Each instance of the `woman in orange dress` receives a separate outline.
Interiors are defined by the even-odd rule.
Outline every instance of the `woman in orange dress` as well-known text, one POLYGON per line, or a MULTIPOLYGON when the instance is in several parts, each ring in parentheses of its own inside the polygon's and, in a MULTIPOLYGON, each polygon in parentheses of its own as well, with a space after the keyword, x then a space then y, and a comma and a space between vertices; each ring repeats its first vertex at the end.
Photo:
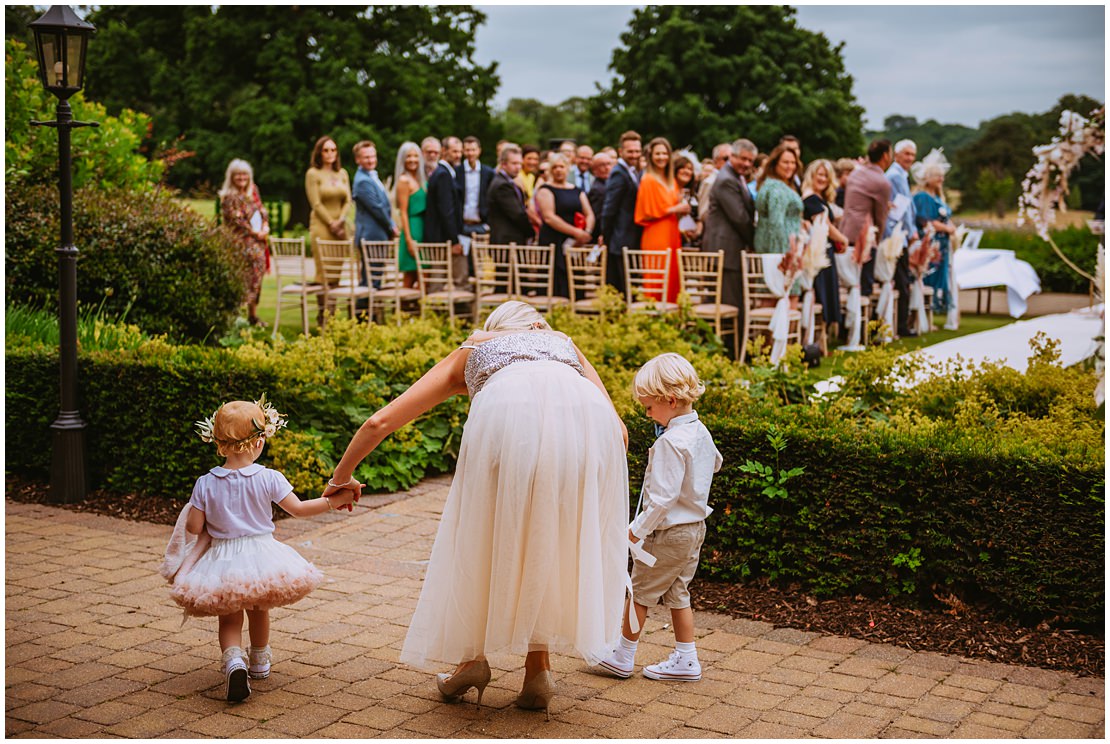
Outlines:
POLYGON ((639 187, 634 216, 635 222, 644 227, 641 242, 641 250, 671 254, 670 270, 665 294, 665 302, 675 302, 679 292, 678 260, 677 253, 682 244, 682 238, 678 225, 680 216, 690 213, 691 206, 682 199, 674 177, 671 146, 665 138, 657 137, 649 143, 646 151, 648 163, 639 187))

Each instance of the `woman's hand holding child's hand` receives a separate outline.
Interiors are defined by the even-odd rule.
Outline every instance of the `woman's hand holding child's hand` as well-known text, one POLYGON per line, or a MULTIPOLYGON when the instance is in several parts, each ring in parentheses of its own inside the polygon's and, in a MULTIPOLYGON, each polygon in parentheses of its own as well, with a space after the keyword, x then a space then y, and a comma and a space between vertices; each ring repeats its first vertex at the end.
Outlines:
POLYGON ((357 503, 361 494, 362 484, 352 477, 347 483, 340 485, 336 485, 330 481, 321 496, 328 498, 331 505, 338 510, 345 506, 349 512, 353 512, 353 503, 357 503))
POLYGON ((356 493, 349 489, 344 489, 326 496, 331 507, 336 510, 340 510, 345 506, 349 512, 353 511, 353 504, 357 499, 356 493))

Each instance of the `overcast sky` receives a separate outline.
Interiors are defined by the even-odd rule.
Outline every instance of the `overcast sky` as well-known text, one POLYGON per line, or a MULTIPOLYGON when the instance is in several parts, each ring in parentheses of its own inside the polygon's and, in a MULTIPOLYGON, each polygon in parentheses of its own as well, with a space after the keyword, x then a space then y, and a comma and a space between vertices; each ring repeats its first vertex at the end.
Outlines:
MULTIPOLYGON (((1064 93, 1080 93, 1105 101, 1105 11, 1103 6, 939 6, 923 7, 807 5, 798 7, 797 22, 805 29, 824 33, 833 44, 845 42, 843 54, 857 100, 865 109, 865 124, 877 128, 890 113, 972 126, 998 115, 1018 111, 1033 113, 1049 110, 1064 93)), ((628 24, 634 5, 595 5, 575 6, 478 5, 489 18, 476 34, 477 60, 484 64, 496 59, 501 83, 494 105, 503 106, 513 97, 531 97, 553 105, 575 95, 595 95, 597 83, 609 85, 611 53, 628 24)))

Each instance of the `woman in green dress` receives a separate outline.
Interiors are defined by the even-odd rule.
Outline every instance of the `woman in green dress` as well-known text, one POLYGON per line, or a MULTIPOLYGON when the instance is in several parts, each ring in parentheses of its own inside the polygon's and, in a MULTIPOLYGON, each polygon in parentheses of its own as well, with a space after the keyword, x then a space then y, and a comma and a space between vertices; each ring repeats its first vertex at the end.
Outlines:
POLYGON ((803 213, 803 201, 792 185, 799 164, 796 152, 780 144, 771 153, 765 165, 757 187, 756 207, 758 216, 753 247, 757 253, 787 253, 790 248, 790 237, 800 232, 803 213))
POLYGON ((407 288, 416 286, 418 282, 417 249, 416 245, 424 240, 424 214, 426 207, 426 179, 423 156, 419 146, 413 142, 404 142, 399 149, 395 171, 395 196, 401 230, 398 254, 398 269, 403 272, 403 285, 407 288))

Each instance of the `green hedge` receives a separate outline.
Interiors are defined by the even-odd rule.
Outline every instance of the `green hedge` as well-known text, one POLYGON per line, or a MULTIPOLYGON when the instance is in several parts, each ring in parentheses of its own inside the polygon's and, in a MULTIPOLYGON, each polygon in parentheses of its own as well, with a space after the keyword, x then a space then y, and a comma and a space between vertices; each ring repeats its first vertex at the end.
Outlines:
MULTIPOLYGON (((666 322, 642 317, 613 316, 600 321, 554 314, 553 325, 571 334, 593 361, 630 429, 630 503, 634 503, 651 439, 650 426, 628 390, 636 367, 663 349, 689 356, 709 386, 698 407, 726 459, 710 500, 715 509, 703 558, 703 575, 729 580, 765 580, 796 584, 819 596, 869 591, 919 601, 935 594, 987 601, 1013 615, 1065 618, 1095 624, 1104 614, 1104 423, 1093 401, 1095 374, 1084 368, 1061 369, 1053 343, 1038 339, 1026 375, 992 364, 945 368, 909 390, 894 383, 916 375, 920 363, 885 350, 862 353, 847 361, 841 392, 814 399, 796 350, 779 369, 737 367, 681 318, 666 322), (750 459, 779 472, 805 468, 769 496, 745 466, 750 459), (769 444, 768 434, 777 431, 788 441, 780 453, 769 444)), ((87 421, 92 482, 117 491, 143 491, 184 498, 198 475, 219 462, 213 448, 197 439, 192 424, 227 399, 267 394, 291 424, 268 444, 263 461, 283 471, 303 495, 317 494, 353 432, 371 412, 400 393, 466 336, 468 329, 432 320, 366 328, 338 318, 320 335, 288 342, 254 339, 228 349, 174 345, 121 332, 121 350, 88 347, 81 355, 81 410, 87 421)), ((8 470, 44 474, 49 464, 49 423, 57 413, 57 353, 27 332, 14 332, 8 320, 6 410, 8 470)), ((383 443, 356 474, 374 489, 398 490, 453 466, 469 401, 461 396, 431 411, 383 443)))
MULTIPOLYGON (((778 422, 790 442, 781 456, 781 468, 804 467, 804 474, 787 482, 789 498, 764 497, 740 468, 749 459, 776 467, 775 453, 766 440, 767 421, 725 422, 707 419, 725 462, 715 480, 710 504, 714 507, 703 552, 702 575, 732 581, 758 578, 797 585, 819 597, 857 593, 902 596, 913 602, 952 594, 1026 619, 1058 616, 1082 624, 1100 624, 1104 614, 1104 472, 1101 464, 1070 468, 1017 456, 972 450, 956 437, 853 433, 844 425, 816 426, 804 417, 778 422)), ((651 434, 638 426, 630 450, 630 476, 638 489, 651 434)))
MULTIPOLYGON (((195 433, 194 422, 210 414, 222 401, 255 398, 265 392, 277 409, 289 415, 292 426, 271 441, 262 460, 282 470, 303 495, 318 494, 354 431, 372 412, 405 389, 450 348, 442 337, 456 332, 427 321, 401 329, 379 326, 367 329, 340 318, 329 324, 329 333, 271 347, 269 341, 254 341, 232 349, 173 345, 158 337, 133 349, 84 351, 79 359, 80 409, 86 425, 90 485, 122 492, 145 492, 185 499, 198 476, 221 461, 212 446, 202 443, 195 433)), ((42 475, 48 469, 51 451, 49 425, 59 412, 57 352, 24 336, 9 334, 6 358, 6 425, 13 434, 7 437, 6 462, 10 470, 42 475)), ((413 485, 428 473, 447 471, 453 464, 467 405, 466 398, 454 398, 387 440, 357 472, 372 489, 395 490, 413 485)))
MULTIPOLYGON (((1048 244, 1031 230, 1007 229, 986 229, 980 245, 981 248, 1014 250, 1018 258, 1030 263, 1040 278, 1042 292, 1055 292, 1087 294, 1089 290, 1089 282, 1065 265, 1048 244)), ((1054 241, 1067 258, 1093 276, 1095 272, 1097 248, 1102 239, 1085 227, 1070 227, 1050 232, 1054 241)))

